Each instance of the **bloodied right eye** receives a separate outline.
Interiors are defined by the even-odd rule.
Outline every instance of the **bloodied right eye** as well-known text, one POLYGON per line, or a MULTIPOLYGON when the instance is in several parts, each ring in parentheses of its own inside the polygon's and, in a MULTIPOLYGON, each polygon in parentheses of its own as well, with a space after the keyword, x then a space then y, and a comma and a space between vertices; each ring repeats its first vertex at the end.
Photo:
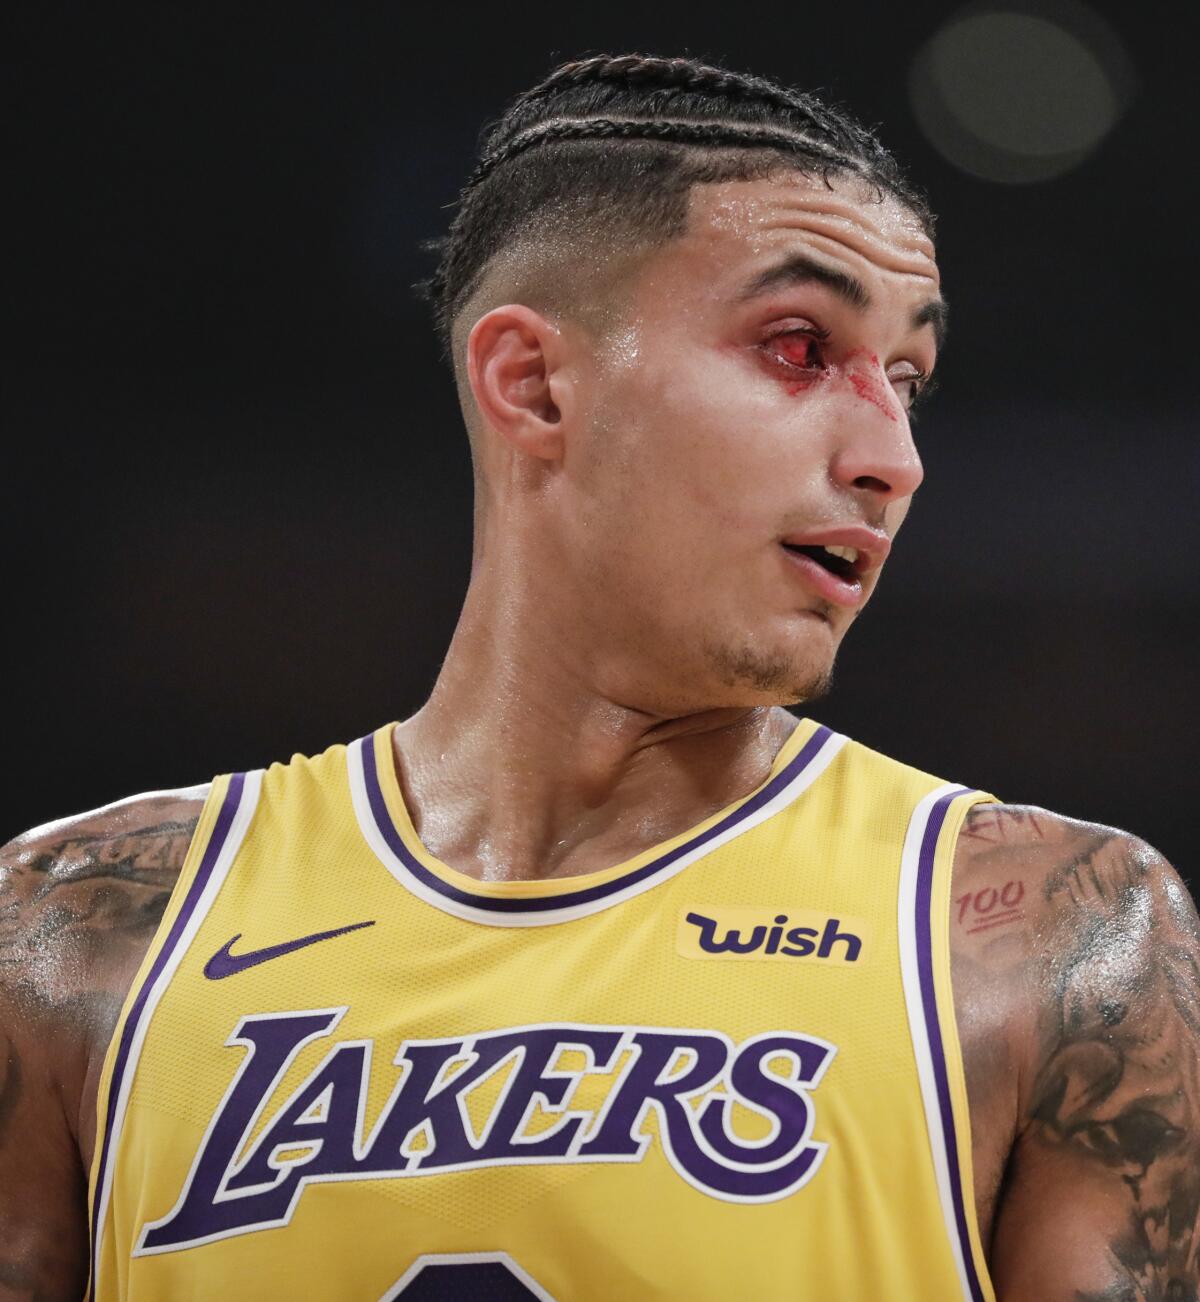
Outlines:
POLYGON ((783 330, 773 335, 761 346, 771 360, 788 370, 810 372, 825 368, 825 344, 829 333, 810 326, 783 330))

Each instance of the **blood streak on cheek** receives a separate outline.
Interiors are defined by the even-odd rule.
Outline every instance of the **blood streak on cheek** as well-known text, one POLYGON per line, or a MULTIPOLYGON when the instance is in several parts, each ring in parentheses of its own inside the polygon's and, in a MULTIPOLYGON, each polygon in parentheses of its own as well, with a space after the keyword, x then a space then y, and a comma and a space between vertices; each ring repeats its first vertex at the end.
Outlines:
POLYGON ((877 356, 861 349, 849 355, 846 362, 853 363, 858 357, 865 358, 870 367, 866 372, 851 365, 830 366, 798 376, 788 376, 783 382, 784 391, 790 396, 795 397, 812 390, 818 385, 833 382, 847 384, 857 397, 879 409, 891 421, 895 422, 899 420, 894 399, 875 377, 879 365, 877 356))
POLYGON ((869 378, 856 373, 850 373, 847 377, 856 394, 861 398, 882 411, 890 421, 896 422, 898 417, 893 407, 882 394, 877 384, 869 378))
POLYGON ((789 377, 784 383, 785 392, 790 396, 797 396, 812 389, 818 384, 828 379, 828 372, 813 372, 812 374, 801 377, 789 377))
POLYGON ((847 362, 851 362, 860 355, 867 360, 870 369, 866 374, 857 369, 845 369, 846 378, 857 396, 882 411, 890 421, 896 422, 899 418, 895 409, 895 403, 883 389, 876 377, 879 364, 877 356, 861 349, 847 357, 847 362))

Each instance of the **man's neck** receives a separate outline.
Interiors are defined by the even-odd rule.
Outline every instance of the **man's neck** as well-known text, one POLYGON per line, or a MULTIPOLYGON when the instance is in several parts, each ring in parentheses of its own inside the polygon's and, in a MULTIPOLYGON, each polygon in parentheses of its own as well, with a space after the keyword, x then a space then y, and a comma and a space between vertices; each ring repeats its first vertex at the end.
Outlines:
POLYGON ((394 731, 393 751, 406 804, 425 848, 452 867, 483 880, 519 880, 578 875, 615 865, 682 832, 761 785, 796 721, 785 711, 768 707, 717 709, 668 718, 606 698, 588 682, 577 655, 526 634, 512 640, 472 609, 470 599, 428 704, 394 731))

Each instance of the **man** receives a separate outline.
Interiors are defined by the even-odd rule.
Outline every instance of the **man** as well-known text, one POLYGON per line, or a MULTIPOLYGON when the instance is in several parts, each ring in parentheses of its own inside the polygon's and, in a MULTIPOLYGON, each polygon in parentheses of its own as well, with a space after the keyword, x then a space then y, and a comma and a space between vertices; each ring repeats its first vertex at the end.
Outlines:
POLYGON ((404 1298, 1186 1299, 1200 1289, 1200 935, 1194 908, 1174 871, 1137 839, 929 778, 780 708, 820 696, 842 637, 869 597, 922 476, 908 414, 933 372, 945 315, 926 208, 870 133, 809 97, 688 60, 603 56, 561 66, 491 129, 430 287, 456 374, 476 468, 476 552, 464 611, 430 701, 410 720, 313 759, 131 800, 31 832, 6 849, 0 885, 0 1298, 404 1298))

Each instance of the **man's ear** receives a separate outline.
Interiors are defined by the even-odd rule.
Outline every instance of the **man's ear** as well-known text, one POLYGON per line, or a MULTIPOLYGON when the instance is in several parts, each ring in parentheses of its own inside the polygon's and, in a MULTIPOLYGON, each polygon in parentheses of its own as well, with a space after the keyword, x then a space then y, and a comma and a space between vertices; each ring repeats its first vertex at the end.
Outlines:
POLYGON ((543 316, 524 305, 512 304, 493 308, 476 322, 467 340, 467 373, 475 402, 484 421, 520 453, 546 460, 558 459, 562 453, 562 420, 572 398, 571 383, 563 368, 565 348, 561 331, 543 316))

